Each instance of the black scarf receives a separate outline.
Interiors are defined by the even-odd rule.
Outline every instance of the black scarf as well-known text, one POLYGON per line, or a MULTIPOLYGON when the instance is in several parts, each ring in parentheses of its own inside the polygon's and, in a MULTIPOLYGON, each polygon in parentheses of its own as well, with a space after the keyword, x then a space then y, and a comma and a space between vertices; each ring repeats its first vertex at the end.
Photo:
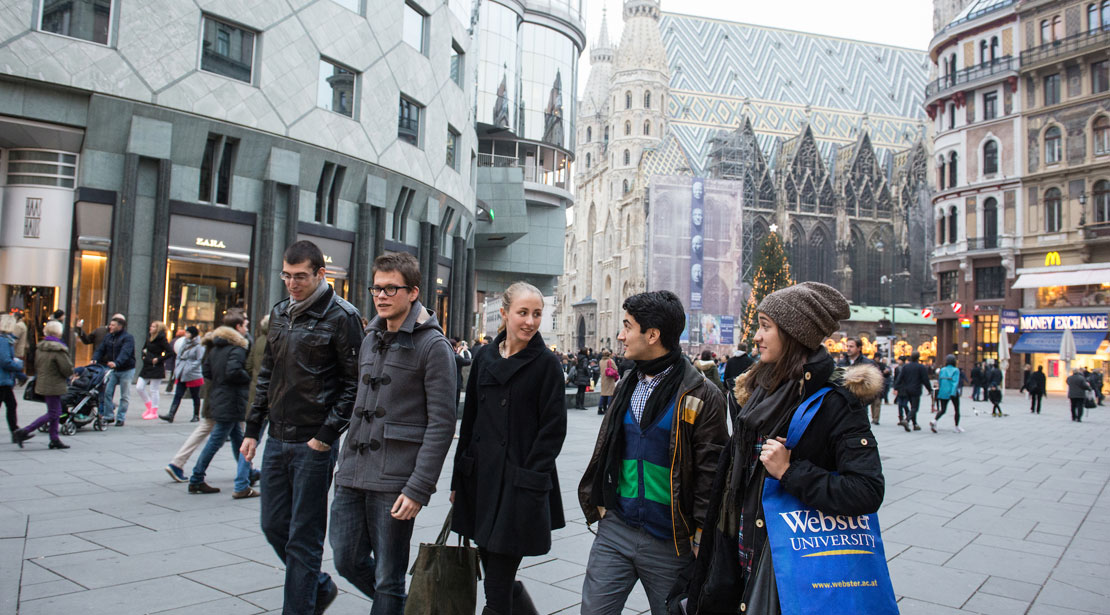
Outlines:
POLYGON ((675 349, 658 358, 644 361, 637 360, 635 369, 630 372, 629 376, 631 380, 626 386, 621 387, 611 403, 616 407, 618 412, 624 412, 631 402, 632 394, 641 375, 657 375, 671 366, 675 366, 654 389, 645 406, 640 422, 641 426, 648 426, 661 415, 680 388, 684 373, 680 349, 675 349))

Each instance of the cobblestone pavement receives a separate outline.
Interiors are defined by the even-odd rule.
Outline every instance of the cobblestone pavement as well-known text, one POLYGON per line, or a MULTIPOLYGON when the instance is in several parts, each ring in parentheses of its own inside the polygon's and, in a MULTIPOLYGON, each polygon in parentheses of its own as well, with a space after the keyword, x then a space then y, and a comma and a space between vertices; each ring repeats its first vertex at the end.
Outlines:
MULTIPOLYGON (((956 434, 947 415, 940 433, 907 433, 893 423, 894 406, 884 406, 883 424, 875 429, 888 483, 880 518, 894 586, 903 615, 964 613, 1060 615, 1078 613, 1110 613, 1110 438, 1110 407, 1094 409, 1083 423, 1070 422, 1065 398, 1049 396, 1042 415, 1031 415, 1022 396, 1011 392, 1003 406, 1010 416, 991 419, 987 405, 964 399, 966 433, 956 434)), ((281 609, 283 571, 258 528, 258 499, 235 501, 230 496, 234 467, 231 455, 221 451, 208 471, 209 482, 224 490, 217 495, 188 495, 185 485, 171 482, 163 468, 194 425, 139 420, 142 407, 136 398, 126 427, 99 433, 86 428, 66 440, 73 448, 63 451, 48 450, 42 433, 23 448, 0 443, 0 613, 45 614, 209 613, 250 614, 281 609)), ((576 612, 592 537, 576 504, 575 487, 594 444, 600 417, 591 411, 570 411, 569 434, 558 465, 569 526, 557 532, 550 554, 525 560, 520 573, 542 613, 576 612)), ((447 489, 451 469, 449 460, 431 505, 420 513, 412 545, 433 540, 448 510, 447 489)), ((328 614, 367 613, 371 604, 337 575, 342 592, 328 614)), ((629 599, 625 613, 645 612, 649 607, 639 587, 629 599)), ((44 409, 41 404, 20 402, 22 425, 44 409)), ((335 575, 328 549, 324 568, 335 575)))

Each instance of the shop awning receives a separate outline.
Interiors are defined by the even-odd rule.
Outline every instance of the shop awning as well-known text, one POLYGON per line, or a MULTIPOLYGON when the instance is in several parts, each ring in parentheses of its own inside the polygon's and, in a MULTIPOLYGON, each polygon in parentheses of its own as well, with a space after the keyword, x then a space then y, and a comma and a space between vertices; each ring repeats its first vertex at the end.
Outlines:
MULTIPOLYGON (((1027 353, 1057 354, 1064 331, 1046 331, 1044 332, 1032 332, 1022 334, 1011 350, 1012 352, 1027 353)), ((1107 335, 1107 331, 1073 331, 1077 352, 1081 354, 1095 354, 1107 335)))
POLYGON ((1110 267, 1097 268, 1074 270, 1063 269, 1049 272, 1024 273, 1019 275, 1012 287, 1016 289, 1035 288, 1061 286, 1096 285, 1110 282, 1110 267))

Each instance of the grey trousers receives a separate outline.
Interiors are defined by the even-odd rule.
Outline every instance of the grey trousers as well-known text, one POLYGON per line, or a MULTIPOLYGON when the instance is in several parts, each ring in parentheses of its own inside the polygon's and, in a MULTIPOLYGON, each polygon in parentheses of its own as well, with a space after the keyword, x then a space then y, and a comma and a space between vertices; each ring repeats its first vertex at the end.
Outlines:
POLYGON ((641 583, 647 595, 652 615, 667 615, 665 600, 679 574, 694 559, 688 543, 680 545, 683 553, 678 556, 673 543, 656 538, 645 530, 632 528, 610 512, 599 523, 598 532, 591 549, 583 589, 581 615, 621 615, 627 598, 638 579, 641 583))

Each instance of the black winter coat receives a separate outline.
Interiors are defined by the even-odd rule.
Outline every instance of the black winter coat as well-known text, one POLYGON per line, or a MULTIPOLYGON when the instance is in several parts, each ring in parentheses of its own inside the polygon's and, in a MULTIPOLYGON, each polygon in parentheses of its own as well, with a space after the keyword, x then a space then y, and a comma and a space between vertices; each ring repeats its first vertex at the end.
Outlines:
POLYGON ((454 465, 451 487, 455 494, 452 528, 491 552, 527 556, 546 554, 551 548, 551 531, 566 526, 556 468, 556 460, 566 436, 565 388, 559 361, 536 333, 526 348, 508 358, 501 358, 498 348, 505 335, 503 331, 493 342, 474 352, 454 465))
POLYGON ((222 326, 205 335, 203 340, 206 350, 203 363, 203 373, 205 381, 210 387, 206 405, 206 416, 218 422, 237 422, 245 420, 251 376, 246 367, 249 344, 246 338, 230 327, 222 326))
MULTIPOLYGON (((853 366, 842 375, 834 370, 833 360, 826 353, 820 352, 821 358, 806 364, 804 393, 788 413, 780 433, 770 434, 785 437, 789 421, 802 401, 827 384, 834 389, 823 398, 820 409, 791 453, 790 466, 781 479, 782 488, 806 504, 829 514, 857 515, 875 513, 881 505, 885 489, 879 453, 869 422, 869 416, 863 406, 881 392, 882 378, 876 367, 869 364, 853 366)), ((750 455, 749 451, 736 451, 738 440, 735 434, 719 461, 698 559, 679 581, 679 587, 685 586, 689 596, 687 611, 690 615, 747 612, 756 615, 769 615, 746 607, 756 586, 739 569, 737 534, 721 532, 722 511, 736 511, 752 487, 761 493, 766 471, 761 463, 755 462, 753 472, 733 469, 736 454, 750 455)), ((752 549, 752 578, 763 563, 760 557, 768 538, 763 524, 757 521, 753 526, 754 536, 744 545, 752 549)), ((671 604, 684 593, 678 588, 667 602, 671 604)), ((773 579, 773 575, 762 575, 761 579, 773 579)))
POLYGON ((173 350, 164 333, 152 341, 148 339, 145 343, 142 352, 142 367, 138 376, 148 380, 164 379, 166 374, 166 358, 173 356, 173 350), (153 360, 158 359, 156 364, 153 360))
POLYGON ((1046 391, 1046 376, 1043 371, 1031 372, 1029 383, 1026 387, 1031 394, 1035 394, 1044 395, 1046 391))
POLYGON ((932 388, 930 380, 930 369, 918 362, 911 361, 903 365, 898 372, 893 384, 894 389, 901 395, 909 397, 922 395, 922 386, 932 394, 932 388))

